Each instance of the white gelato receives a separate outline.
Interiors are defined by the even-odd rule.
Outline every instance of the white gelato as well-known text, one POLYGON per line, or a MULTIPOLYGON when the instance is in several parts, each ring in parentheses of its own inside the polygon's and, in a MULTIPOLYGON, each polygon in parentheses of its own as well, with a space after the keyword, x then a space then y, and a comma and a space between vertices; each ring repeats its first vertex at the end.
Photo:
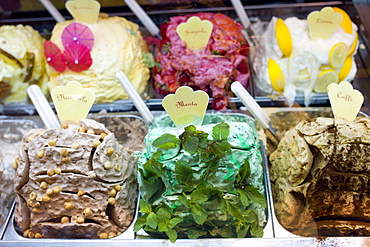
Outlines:
POLYGON ((284 20, 285 25, 288 27, 292 40, 292 51, 289 57, 283 55, 279 47, 276 37, 276 23, 279 18, 273 17, 266 30, 262 36, 255 53, 253 66, 255 74, 257 87, 261 90, 269 94, 276 93, 272 86, 268 70, 268 60, 271 58, 279 65, 283 73, 285 80, 285 87, 283 93, 289 105, 293 104, 297 92, 303 93, 305 97, 305 105, 309 106, 311 95, 314 90, 315 84, 323 71, 334 71, 338 75, 343 67, 333 69, 330 65, 331 49, 339 43, 344 43, 349 51, 353 44, 356 46, 353 53, 347 56, 352 59, 352 63, 348 73, 344 78, 338 78, 343 80, 350 81, 354 79, 357 70, 354 58, 357 48, 357 26, 352 22, 352 33, 347 33, 340 25, 328 39, 311 39, 307 20, 302 20, 295 17, 291 17, 284 20))

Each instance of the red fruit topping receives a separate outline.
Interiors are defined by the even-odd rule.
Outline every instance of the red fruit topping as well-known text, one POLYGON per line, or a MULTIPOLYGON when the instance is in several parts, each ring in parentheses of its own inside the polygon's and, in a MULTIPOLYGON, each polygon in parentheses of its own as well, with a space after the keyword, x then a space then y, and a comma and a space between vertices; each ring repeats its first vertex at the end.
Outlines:
POLYGON ((190 79, 190 75, 187 71, 183 71, 183 72, 178 73, 178 81, 180 85, 187 85, 187 82, 188 84, 191 80, 190 79))
POLYGON ((165 38, 161 40, 159 45, 159 49, 162 54, 165 55, 169 53, 170 53, 169 48, 171 46, 170 41, 168 38, 165 38))
POLYGON ((163 22, 160 26, 160 34, 162 38, 162 39, 166 38, 166 32, 169 25, 169 21, 167 21, 163 22))
POLYGON ((237 70, 241 72, 243 74, 247 74, 249 73, 248 64, 247 66, 247 62, 248 61, 244 60, 237 66, 237 70))
POLYGON ((243 55, 247 57, 249 54, 249 52, 250 48, 248 43, 246 42, 242 42, 239 53, 241 55, 243 55))
POLYGON ((226 104, 227 106, 228 101, 226 97, 220 95, 220 96, 215 97, 212 104, 212 108, 216 110, 225 110, 226 108, 226 104))

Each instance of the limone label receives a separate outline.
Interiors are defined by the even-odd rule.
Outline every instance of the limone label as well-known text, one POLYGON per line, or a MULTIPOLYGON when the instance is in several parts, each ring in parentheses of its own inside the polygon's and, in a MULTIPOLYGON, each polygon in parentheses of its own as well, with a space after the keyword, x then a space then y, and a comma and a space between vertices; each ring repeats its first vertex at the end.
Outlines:
POLYGON ((284 74, 282 70, 278 64, 273 59, 269 58, 268 63, 268 73, 271 83, 272 86, 275 91, 280 92, 280 93, 284 91, 285 85, 285 79, 284 74))
POLYGON ((333 7, 334 12, 342 14, 343 18, 343 20, 340 25, 344 30, 346 33, 351 34, 352 34, 352 22, 350 18, 347 13, 343 10, 337 7, 333 7))
POLYGON ((353 60, 352 57, 347 57, 342 68, 341 69, 338 74, 338 78, 339 82, 343 81, 348 75, 352 67, 353 60))
POLYGON ((344 62, 346 58, 348 53, 348 49, 346 45, 343 43, 338 43, 332 47, 330 51, 329 58, 329 60, 331 67, 336 69, 342 67, 344 62))
POLYGON ((333 70, 322 71, 318 76, 318 78, 314 87, 314 91, 318 93, 323 93, 327 92, 327 86, 332 83, 338 83, 338 74, 333 70))
POLYGON ((275 35, 278 45, 284 56, 289 57, 292 51, 293 47, 291 35, 289 29, 282 19, 277 19, 275 29, 275 35))
POLYGON ((355 39, 352 44, 349 51, 347 57, 348 55, 348 57, 353 55, 357 47, 358 43, 358 34, 356 31, 355 39))

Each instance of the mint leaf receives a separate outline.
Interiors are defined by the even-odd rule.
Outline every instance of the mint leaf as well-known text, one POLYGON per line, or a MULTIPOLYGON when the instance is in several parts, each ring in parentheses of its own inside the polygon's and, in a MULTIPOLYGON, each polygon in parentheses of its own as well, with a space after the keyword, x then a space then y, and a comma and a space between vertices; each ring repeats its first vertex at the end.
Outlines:
POLYGON ((210 190, 207 188, 201 188, 193 191, 190 195, 192 201, 196 203, 201 204, 207 201, 210 197, 210 190))
POLYGON ((186 189, 191 190, 193 187, 193 170, 190 164, 187 162, 180 160, 178 160, 175 164, 175 169, 176 177, 180 185, 184 187, 185 191, 186 189))
POLYGON ((248 209, 249 210, 245 210, 243 216, 244 214, 244 221, 247 223, 254 223, 258 221, 258 217, 256 213, 252 210, 248 209))
POLYGON ((227 238, 233 237, 234 234, 233 233, 232 227, 230 226, 224 226, 226 227, 219 228, 218 233, 219 231, 219 233, 222 237, 227 238))
POLYGON ((158 231, 163 232, 167 232, 170 228, 168 227, 168 223, 170 222, 159 222, 158 225, 158 231))
POLYGON ((265 196, 261 194, 258 190, 258 188, 251 186, 247 186, 245 189, 246 194, 249 199, 253 202, 259 204, 263 207, 266 208, 267 206, 267 202, 265 196))
POLYGON ((167 236, 168 236, 171 243, 174 243, 176 240, 178 235, 176 231, 173 229, 169 229, 169 230, 165 232, 167 236))
POLYGON ((163 208, 159 208, 157 212, 158 221, 169 221, 171 217, 171 214, 167 209, 163 208))
POLYGON ((148 214, 145 214, 143 215, 138 218, 137 219, 134 225, 134 232, 137 232, 147 224, 147 219, 146 221, 147 215, 148 214))
POLYGON ((237 237, 240 238, 245 238, 247 234, 249 229, 250 229, 250 225, 248 224, 244 224, 236 231, 237 233, 237 237))
POLYGON ((229 151, 230 151, 230 144, 226 141, 214 141, 211 146, 213 154, 218 155, 223 155, 229 151))
POLYGON ((251 173, 251 170, 249 162, 246 158, 244 161, 244 162, 243 166, 239 169, 239 172, 236 178, 236 182, 237 184, 242 183, 245 179, 249 177, 251 173))
POLYGON ((156 229, 158 224, 158 221, 157 216, 154 212, 150 212, 152 213, 149 213, 146 219, 147 221, 147 223, 151 228, 156 229))
POLYGON ((180 139, 182 144, 183 149, 193 155, 197 153, 201 153, 202 151, 206 146, 208 134, 202 131, 197 131, 194 125, 190 125, 190 126, 185 127, 184 132, 180 135, 180 139))
POLYGON ((169 222, 169 224, 170 222, 169 227, 172 228, 183 221, 183 218, 179 217, 176 217, 172 218, 169 222))
POLYGON ((148 213, 152 212, 151 206, 145 201, 141 199, 140 198, 139 204, 139 208, 140 208, 139 212, 144 213, 148 213))
POLYGON ((207 212, 203 209, 200 205, 193 203, 190 207, 192 214, 193 217, 196 223, 202 225, 206 220, 208 216, 207 212))
POLYGON ((231 215, 236 219, 242 221, 244 218, 239 208, 232 204, 233 203, 227 202, 227 209, 230 215, 231 215))
POLYGON ((196 239, 207 234, 207 231, 195 230, 190 230, 189 228, 188 233, 189 240, 190 239, 196 239))
POLYGON ((251 235, 258 238, 262 238, 263 236, 264 231, 263 228, 260 227, 256 225, 252 224, 251 231, 251 235))
POLYGON ((174 135, 167 133, 164 134, 156 139, 153 143, 153 147, 154 146, 158 148, 166 150, 179 147, 180 143, 180 140, 174 135))
POLYGON ((228 138, 230 131, 230 126, 226 123, 222 123, 215 125, 212 130, 212 134, 215 140, 226 140, 228 138))
POLYGON ((143 169, 139 168, 138 170, 141 176, 145 183, 149 184, 153 184, 157 179, 157 177, 155 176, 146 176, 143 169))
POLYGON ((240 200, 243 206, 245 207, 249 206, 251 201, 250 201, 246 195, 244 190, 239 188, 238 190, 237 188, 237 192, 239 195, 240 200))
MULTIPOLYGON (((146 162, 143 166, 143 167, 145 170, 153 172, 157 177, 163 177, 165 174, 163 168, 163 164, 152 157, 151 159, 146 162)), ((161 153, 163 152, 158 151, 160 152, 156 152, 155 154, 161 153)))
POLYGON ((186 135, 183 141, 183 146, 184 150, 185 150, 191 154, 193 154, 192 155, 196 153, 198 149, 199 139, 198 137, 190 135, 186 135))

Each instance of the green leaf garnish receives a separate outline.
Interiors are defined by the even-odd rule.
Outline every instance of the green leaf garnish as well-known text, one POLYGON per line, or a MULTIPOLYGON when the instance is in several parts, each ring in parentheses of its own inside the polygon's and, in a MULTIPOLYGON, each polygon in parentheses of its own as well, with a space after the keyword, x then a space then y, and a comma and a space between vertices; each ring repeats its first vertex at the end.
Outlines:
POLYGON ((226 140, 228 138, 230 131, 230 126, 228 124, 224 123, 220 123, 220 124, 215 125, 212 130, 212 133, 215 140, 226 140))
POLYGON ((268 207, 267 206, 267 202, 265 196, 262 195, 258 190, 258 188, 251 186, 249 186, 245 189, 247 197, 253 202, 259 204, 264 208, 268 207))
POLYGON ((158 222, 157 216, 154 212, 150 212, 147 217, 146 220, 147 220, 147 224, 152 228, 154 229, 157 228, 158 222))
POLYGON ((153 143, 152 145, 158 148, 166 150, 173 148, 177 148, 180 144, 180 140, 174 135, 167 133, 164 134, 156 139, 153 143))

